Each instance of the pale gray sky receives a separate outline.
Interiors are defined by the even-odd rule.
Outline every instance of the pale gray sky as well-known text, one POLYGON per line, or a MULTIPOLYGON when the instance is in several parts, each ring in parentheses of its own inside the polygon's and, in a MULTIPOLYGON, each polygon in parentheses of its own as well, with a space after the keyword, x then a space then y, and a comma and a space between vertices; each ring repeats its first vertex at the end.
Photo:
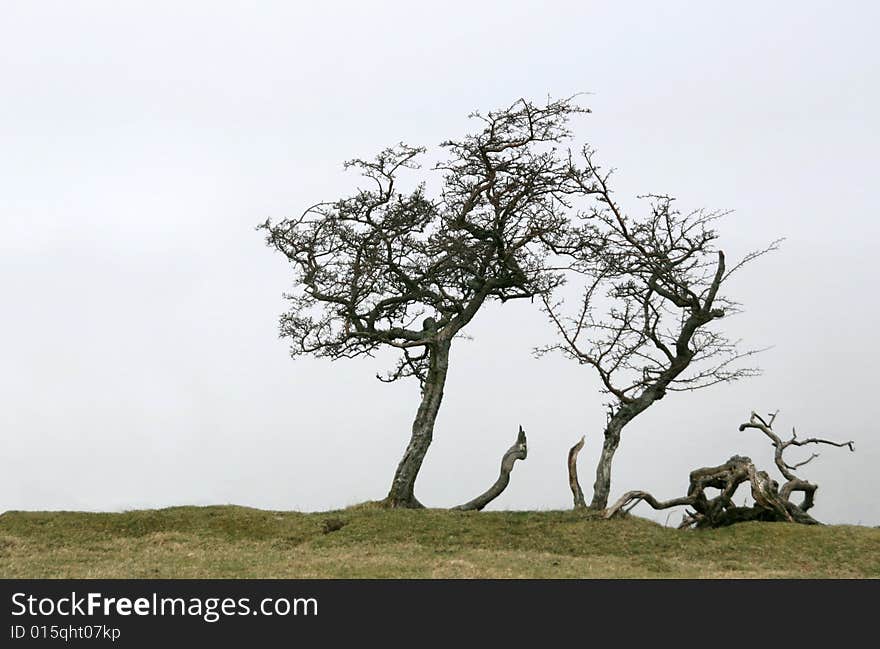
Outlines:
MULTIPOLYGON (((880 447, 872 398, 878 393, 877 208, 869 193, 876 187, 880 105, 878 5, 861 2, 534 2, 360 3, 224 2, 4 2, 0 13, 0 509, 124 509, 187 504, 230 503, 277 509, 326 510, 384 496, 406 442, 418 397, 416 384, 383 385, 373 378, 389 361, 291 360, 275 331, 291 275, 252 228, 268 216, 282 217, 349 190, 356 181, 340 164, 401 140, 431 146, 468 130, 467 112, 504 106, 517 98, 592 92, 584 100, 595 112, 578 124, 578 139, 594 144, 603 163, 616 167, 618 199, 637 210, 636 193, 663 192, 678 196, 681 206, 734 209, 721 225, 723 246, 732 258, 783 235, 784 248, 741 272, 728 291, 747 308, 726 326, 752 346, 776 345, 761 357, 764 377, 662 400, 628 428, 616 458, 611 496, 644 487, 663 498, 683 494, 689 470, 742 453, 771 469, 771 447, 754 431, 736 432, 751 410, 780 410, 779 429, 856 440, 857 454, 829 448, 802 473, 820 484, 815 515, 825 521, 879 525, 880 447)), ((522 423, 529 435, 530 452, 493 508, 568 508, 565 453, 583 432, 588 436, 579 471, 588 490, 604 421, 603 401, 591 372, 559 358, 532 359, 530 349, 553 337, 541 314, 522 303, 481 313, 454 354, 444 405, 416 492, 426 505, 449 506, 470 498, 496 479, 499 459, 522 423)))

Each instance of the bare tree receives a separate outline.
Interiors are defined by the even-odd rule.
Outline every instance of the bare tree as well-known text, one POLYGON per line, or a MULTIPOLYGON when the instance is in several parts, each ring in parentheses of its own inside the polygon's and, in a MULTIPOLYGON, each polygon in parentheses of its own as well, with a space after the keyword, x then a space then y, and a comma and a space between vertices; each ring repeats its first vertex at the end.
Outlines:
POLYGON ((416 478, 430 443, 444 391, 453 341, 487 301, 535 297, 549 291, 560 279, 546 264, 548 241, 566 225, 567 193, 580 191, 568 172, 568 160, 554 146, 569 137, 568 122, 574 114, 588 112, 567 99, 537 105, 522 99, 504 110, 470 116, 481 124, 479 132, 441 144, 448 157, 430 169, 443 184, 438 197, 429 197, 424 183, 405 193, 398 188, 402 171, 419 169, 416 160, 424 150, 402 144, 384 151, 373 160, 352 160, 346 166, 358 169, 371 185, 348 197, 315 205, 296 218, 262 224, 269 246, 284 254, 293 268, 296 288, 287 298, 291 309, 281 317, 281 335, 291 340, 291 355, 309 354, 333 359, 369 356, 382 346, 400 350, 399 364, 381 380, 392 381, 413 375, 421 382, 421 399, 412 427, 410 441, 396 471, 386 502, 391 507, 421 507, 413 492, 416 478))
POLYGON ((610 518, 623 511, 628 511, 643 500, 656 510, 686 505, 694 510, 686 512, 680 527, 719 527, 750 520, 792 522, 812 525, 818 523, 807 511, 813 507, 817 485, 796 476, 794 472, 817 457, 815 453, 805 460, 792 465, 787 463, 783 457, 784 451, 792 446, 822 444, 854 450, 853 441, 837 442, 821 438, 798 439, 794 428, 790 439, 784 441, 771 429, 777 413, 772 414, 766 419, 752 411, 749 421, 738 426, 740 431, 750 428, 758 429, 768 437, 775 449, 774 458, 775 464, 786 481, 781 488, 765 471, 758 471, 750 458, 736 455, 722 465, 697 469, 691 472, 687 496, 659 502, 647 491, 631 491, 626 493, 607 509, 605 516, 610 518), (748 483, 754 506, 736 506, 732 501, 739 484, 748 483), (710 487, 719 490, 718 495, 711 499, 706 496, 705 490, 710 487), (791 495, 796 492, 804 493, 801 503, 791 502, 791 495))
MULTIPOLYGON (((604 510, 610 493, 612 461, 625 426, 670 391, 693 390, 754 375, 758 370, 738 364, 755 351, 739 351, 737 343, 720 332, 714 324, 737 309, 735 303, 719 294, 723 283, 741 266, 776 246, 776 242, 728 268, 724 253, 715 247, 717 234, 712 225, 723 213, 700 210, 687 213, 678 212, 671 196, 645 195, 650 210, 645 218, 633 219, 614 201, 609 183, 611 172, 604 172, 594 163, 592 150, 583 149, 584 166, 569 165, 571 178, 583 194, 595 197, 595 204, 583 213, 581 230, 558 250, 571 259, 571 268, 587 277, 586 287, 575 315, 549 294, 542 295, 545 310, 559 335, 559 342, 540 349, 539 354, 556 349, 582 364, 589 365, 597 372, 605 392, 611 397, 590 507, 604 510), (608 312, 597 317, 597 307, 605 299, 608 312)), ((572 487, 577 502, 577 487, 572 487)))

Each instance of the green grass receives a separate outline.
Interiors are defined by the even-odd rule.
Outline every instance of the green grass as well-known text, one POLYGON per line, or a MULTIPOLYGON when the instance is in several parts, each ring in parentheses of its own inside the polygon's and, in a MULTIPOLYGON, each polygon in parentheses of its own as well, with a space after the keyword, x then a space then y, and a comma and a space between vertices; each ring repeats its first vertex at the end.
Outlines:
POLYGON ((748 523, 718 530, 680 532, 637 517, 603 521, 588 512, 456 512, 441 510, 405 511, 363 506, 326 513, 273 512, 233 506, 215 506, 109 513, 47 512, 6 512, 0 516, 0 578, 176 578, 180 577, 289 578, 481 578, 569 578, 838 577, 843 578, 880 577, 880 529, 852 526, 806 526, 776 523, 748 523))

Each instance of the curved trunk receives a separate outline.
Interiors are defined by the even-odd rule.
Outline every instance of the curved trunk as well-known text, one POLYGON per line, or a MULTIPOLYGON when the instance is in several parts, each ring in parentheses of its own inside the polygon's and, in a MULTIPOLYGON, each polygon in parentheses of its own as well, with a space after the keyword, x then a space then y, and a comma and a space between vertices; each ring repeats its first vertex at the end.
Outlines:
POLYGON ((479 496, 464 504, 454 507, 453 510, 468 511, 480 511, 488 504, 502 493, 508 485, 510 480, 510 475, 516 460, 525 460, 527 456, 527 442, 524 430, 520 425, 516 442, 507 450, 502 459, 499 477, 489 489, 479 496))
POLYGON ((620 440, 620 433, 625 422, 619 421, 619 413, 611 419, 605 430, 603 446, 597 466, 592 499, 589 508, 600 510, 604 510, 607 506, 610 493, 612 461, 620 440))
POLYGON ((580 485, 577 473, 577 456, 582 449, 585 443, 585 436, 582 436, 578 443, 571 448, 568 455, 568 463, 569 483, 573 496, 575 509, 582 509, 586 507, 583 491, 580 485))
POLYGON ((658 400, 662 398, 664 394, 663 390, 665 386, 655 386, 646 390, 637 398, 618 409, 610 418, 604 432, 604 441, 596 471, 596 478, 590 508, 600 510, 604 510, 607 506, 610 493, 612 460, 619 444, 621 432, 624 426, 658 400))
POLYGON ((429 367, 422 391, 422 399, 413 424, 410 441, 396 471, 386 502, 389 507, 420 508, 422 504, 414 497, 414 485, 419 471, 432 439, 435 421, 442 401, 449 361, 450 341, 441 339, 429 350, 430 358, 429 367))

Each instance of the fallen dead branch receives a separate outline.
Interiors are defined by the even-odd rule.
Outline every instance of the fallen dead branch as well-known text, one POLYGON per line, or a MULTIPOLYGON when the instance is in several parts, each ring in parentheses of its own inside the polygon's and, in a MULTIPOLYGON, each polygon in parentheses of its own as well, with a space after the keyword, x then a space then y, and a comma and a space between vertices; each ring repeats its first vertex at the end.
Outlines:
POLYGON ((772 521, 784 521, 805 524, 820 524, 807 511, 813 507, 817 485, 795 475, 794 471, 816 458, 819 454, 812 454, 807 460, 794 464, 787 463, 782 455, 788 447, 821 444, 854 449, 853 441, 840 442, 819 438, 798 439, 794 428, 790 439, 784 441, 771 429, 778 411, 766 419, 752 411, 749 421, 740 425, 739 430, 756 429, 764 433, 773 443, 775 464, 786 481, 782 487, 765 472, 757 470, 751 458, 735 455, 722 465, 696 469, 690 473, 687 496, 660 502, 646 491, 631 491, 626 493, 605 511, 604 517, 609 518, 628 511, 640 502, 645 502, 657 511, 679 506, 689 507, 679 528, 720 527, 749 520, 772 521), (733 497, 738 487, 746 482, 749 486, 754 503, 751 507, 734 505, 733 497), (799 503, 791 502, 793 492, 801 492, 804 499, 799 503), (704 491, 708 488, 719 489, 719 494, 711 499, 704 491))
POLYGON ((585 436, 582 436, 578 443, 571 448, 568 454, 568 465, 569 483, 573 496, 575 509, 586 508, 584 495, 578 479, 577 470, 577 456, 582 449, 585 443, 585 436))
POLYGON ((527 445, 525 432, 520 425, 516 442, 503 454, 499 477, 491 487, 482 494, 468 502, 452 508, 463 511, 482 510, 485 506, 500 495, 508 485, 510 480, 510 474, 516 460, 525 460, 527 456, 527 445))

